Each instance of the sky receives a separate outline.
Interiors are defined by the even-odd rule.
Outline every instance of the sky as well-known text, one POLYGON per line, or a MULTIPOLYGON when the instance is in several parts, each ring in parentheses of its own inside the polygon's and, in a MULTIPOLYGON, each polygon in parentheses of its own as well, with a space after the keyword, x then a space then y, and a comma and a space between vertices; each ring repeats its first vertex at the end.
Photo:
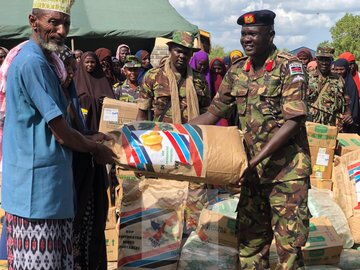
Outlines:
POLYGON ((170 2, 183 17, 200 28, 210 32, 212 36, 212 45, 219 45, 224 47, 226 51, 237 49, 242 49, 239 40, 241 28, 236 22, 239 16, 248 11, 263 9, 270 9, 276 13, 275 24, 275 32, 276 30, 275 43, 278 48, 284 48, 292 50, 302 46, 305 46, 315 50, 319 43, 326 40, 331 40, 330 28, 342 17, 347 13, 360 15, 360 0, 256 0, 170 0, 170 2))

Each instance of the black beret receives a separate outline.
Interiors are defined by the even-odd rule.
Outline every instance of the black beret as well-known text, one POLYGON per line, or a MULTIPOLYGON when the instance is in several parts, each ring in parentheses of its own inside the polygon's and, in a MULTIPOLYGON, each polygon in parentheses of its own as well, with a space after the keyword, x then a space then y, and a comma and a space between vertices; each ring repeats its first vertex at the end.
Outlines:
POLYGON ((269 10, 260 10, 256 11, 248 12, 239 17, 237 21, 238 24, 244 26, 244 25, 255 26, 267 26, 274 25, 274 20, 276 16, 277 15, 273 12, 269 10))

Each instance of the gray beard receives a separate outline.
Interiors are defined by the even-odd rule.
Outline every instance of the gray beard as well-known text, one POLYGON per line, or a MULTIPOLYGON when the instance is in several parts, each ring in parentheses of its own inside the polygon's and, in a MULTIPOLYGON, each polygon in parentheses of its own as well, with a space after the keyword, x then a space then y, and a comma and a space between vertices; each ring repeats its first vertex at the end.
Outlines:
POLYGON ((48 51, 51 52, 59 53, 63 51, 65 49, 65 45, 64 44, 62 45, 54 44, 56 43, 46 42, 40 37, 39 36, 40 45, 43 49, 48 51))

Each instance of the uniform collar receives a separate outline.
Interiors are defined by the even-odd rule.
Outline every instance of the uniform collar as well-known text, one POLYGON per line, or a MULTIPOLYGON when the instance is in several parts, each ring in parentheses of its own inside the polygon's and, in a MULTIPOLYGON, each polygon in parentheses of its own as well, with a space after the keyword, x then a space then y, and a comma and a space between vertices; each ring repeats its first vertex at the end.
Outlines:
MULTIPOLYGON (((275 45, 272 52, 265 62, 264 67, 263 66, 264 71, 270 72, 275 68, 276 64, 275 60, 278 53, 276 46, 275 45)), ((246 61, 243 68, 245 72, 250 72, 252 68, 252 64, 250 56, 246 61)))

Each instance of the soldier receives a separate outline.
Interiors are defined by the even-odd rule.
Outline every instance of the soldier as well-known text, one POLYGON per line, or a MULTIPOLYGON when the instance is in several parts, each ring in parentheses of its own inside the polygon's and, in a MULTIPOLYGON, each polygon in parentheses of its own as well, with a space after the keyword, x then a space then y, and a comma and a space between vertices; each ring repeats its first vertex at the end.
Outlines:
POLYGON ((214 124, 221 118, 227 118, 232 114, 232 110, 236 108, 239 118, 239 128, 245 133, 245 140, 250 160, 248 169, 244 176, 239 182, 241 189, 240 199, 238 207, 238 226, 239 252, 241 269, 260 269, 269 268, 269 250, 273 237, 275 238, 279 262, 276 269, 296 269, 303 264, 301 249, 305 244, 308 236, 309 214, 307 203, 307 198, 311 168, 308 146, 304 124, 307 113, 306 105, 304 100, 306 92, 306 82, 302 63, 295 57, 287 53, 278 51, 273 43, 275 32, 273 27, 276 14, 266 9, 247 13, 238 18, 238 24, 242 25, 241 38, 241 43, 247 56, 240 59, 231 66, 209 108, 207 113, 189 122, 195 124, 214 124))
POLYGON ((126 77, 126 79, 124 82, 115 93, 116 98, 122 101, 127 102, 135 103, 139 97, 140 91, 140 86, 138 85, 137 78, 140 71, 141 66, 141 62, 136 57, 132 55, 127 55, 126 58, 124 66, 124 73, 126 77))
POLYGON ((199 115, 200 112, 205 112, 210 103, 210 96, 206 81, 201 74, 191 69, 189 62, 193 51, 198 51, 193 46, 194 38, 192 34, 187 32, 175 32, 172 41, 168 42, 170 56, 158 68, 154 68, 148 71, 143 80, 143 84, 140 92, 138 120, 148 120, 147 114, 148 110, 152 110, 154 115, 150 120, 173 123, 185 123, 199 115))
MULTIPOLYGON (((190 120, 205 112, 210 104, 211 100, 206 80, 200 73, 194 70, 188 65, 193 52, 198 50, 193 47, 194 39, 193 34, 186 32, 175 32, 173 36, 172 41, 168 42, 170 56, 164 60, 158 68, 154 68, 148 71, 144 77, 138 101, 139 112, 138 119, 143 120, 147 119, 159 122, 165 122, 177 124, 186 123, 190 120), (154 117, 148 118, 148 112, 150 109, 154 117)), ((200 212, 208 200, 208 192, 205 184, 200 184, 190 183, 186 209, 185 212, 185 228, 184 233, 185 237, 196 228, 200 212)))
POLYGON ((331 64, 333 60, 334 49, 327 47, 318 47, 316 53, 317 69, 309 73, 308 100, 308 105, 309 109, 308 120, 314 122, 326 125, 339 126, 341 129, 343 124, 351 125, 353 122, 349 105, 349 98, 345 93, 345 87, 344 80, 339 75, 331 73, 331 64))

